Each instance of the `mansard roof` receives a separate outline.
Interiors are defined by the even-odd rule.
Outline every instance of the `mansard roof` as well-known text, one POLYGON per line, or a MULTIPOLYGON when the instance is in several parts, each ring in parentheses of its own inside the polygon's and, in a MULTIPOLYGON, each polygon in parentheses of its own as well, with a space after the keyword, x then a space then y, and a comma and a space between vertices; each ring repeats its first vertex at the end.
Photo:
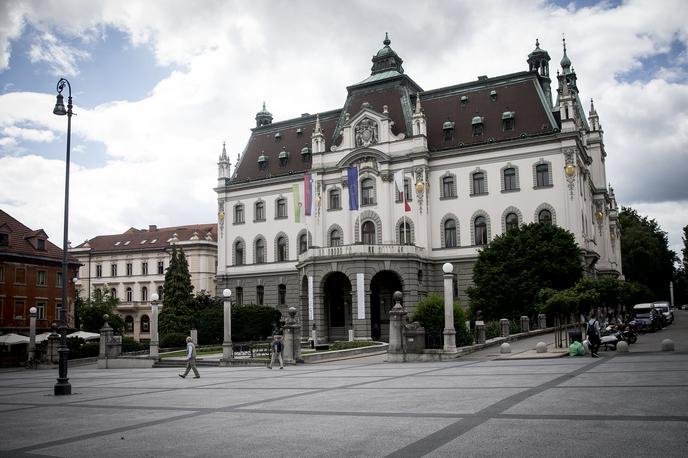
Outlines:
MULTIPOLYGON (((471 82, 425 91, 401 70, 401 58, 386 50, 383 57, 390 58, 387 67, 374 68, 369 78, 347 87, 347 97, 342 108, 319 114, 326 141, 325 154, 341 142, 341 130, 349 118, 354 116, 364 107, 389 116, 394 123, 391 130, 394 135, 404 134, 407 138, 412 136, 412 115, 418 96, 427 121, 428 148, 431 152, 451 148, 513 140, 558 132, 559 126, 549 101, 543 92, 541 78, 536 71, 526 71, 489 78, 482 76, 471 82), (473 136, 472 118, 483 117, 483 134, 473 136), (503 126, 503 115, 506 111, 514 121, 513 129, 506 130, 503 126), (453 130, 448 135, 442 127, 454 122, 453 130)), ((302 159, 300 152, 304 147, 311 148, 311 135, 317 118, 313 115, 303 115, 302 117, 253 128, 252 133, 230 182, 238 183, 303 173, 310 168, 311 163, 302 159), (282 150, 290 153, 287 161, 279 161, 282 150)))
POLYGON ((217 242, 217 224, 209 223, 168 227, 162 228, 152 225, 147 229, 137 229, 132 227, 123 233, 97 236, 88 240, 76 247, 76 251, 90 251, 91 253, 120 251, 124 252, 158 250, 168 248, 172 239, 177 243, 197 241, 204 241, 217 242), (210 233, 210 240, 206 239, 210 233))

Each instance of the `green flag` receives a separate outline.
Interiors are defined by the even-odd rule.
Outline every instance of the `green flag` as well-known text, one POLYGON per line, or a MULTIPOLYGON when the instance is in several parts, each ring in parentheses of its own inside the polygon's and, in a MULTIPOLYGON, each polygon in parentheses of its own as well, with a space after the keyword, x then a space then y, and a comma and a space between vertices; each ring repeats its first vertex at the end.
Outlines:
POLYGON ((299 184, 295 184, 292 186, 294 206, 295 221, 296 223, 300 223, 300 214, 301 206, 300 197, 299 184))

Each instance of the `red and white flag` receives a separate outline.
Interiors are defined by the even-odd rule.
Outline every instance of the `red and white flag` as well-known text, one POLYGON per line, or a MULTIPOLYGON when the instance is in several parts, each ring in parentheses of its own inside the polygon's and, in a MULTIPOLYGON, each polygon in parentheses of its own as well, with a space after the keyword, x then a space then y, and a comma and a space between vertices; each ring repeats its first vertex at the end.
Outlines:
POLYGON ((406 212, 410 212, 411 208, 407 200, 406 201, 406 196, 404 190, 404 171, 400 170, 394 173, 394 181, 397 188, 398 195, 400 199, 403 203, 405 213, 406 212))

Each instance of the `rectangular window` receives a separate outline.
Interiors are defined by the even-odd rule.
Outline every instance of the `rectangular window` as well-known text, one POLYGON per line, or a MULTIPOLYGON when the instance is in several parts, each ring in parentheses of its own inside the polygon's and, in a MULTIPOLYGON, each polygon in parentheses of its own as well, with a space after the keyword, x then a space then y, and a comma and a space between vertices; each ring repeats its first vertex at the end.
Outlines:
POLYGON ((516 190, 516 178, 515 169, 511 168, 504 170, 504 189, 507 190, 516 190))
POLYGON ((485 192, 485 185, 484 174, 480 172, 478 172, 473 174, 473 193, 476 194, 484 194, 485 192))
POLYGON ((261 202, 256 204, 255 209, 255 220, 258 221, 265 221, 265 208, 264 204, 261 202))
POLYGON ((100 264, 96 265, 96 276, 97 278, 101 278, 102 276, 102 266, 103 265, 100 264))
POLYGON ((9 234, 4 233, 0 233, 0 246, 9 246, 9 234))
POLYGON ((37 320, 45 320, 45 307, 46 307, 45 303, 41 302, 39 302, 36 307, 37 309, 37 320))
POLYGON ((4 283, 4 266, 0 266, 0 283, 4 283))
POLYGON ((244 209, 243 205, 236 205, 234 208, 234 214, 235 218, 233 223, 238 224, 244 223, 244 209))
POLYGON ((40 286, 46 286, 46 272, 41 270, 40 269, 37 273, 37 285, 40 286))
POLYGON ((285 199, 279 199, 277 202, 277 218, 287 218, 288 214, 287 213, 287 203, 285 199))
POLYGON ((332 210, 337 210, 341 209, 340 196, 340 194, 338 190, 334 190, 329 193, 329 209, 332 210))
POLYGON ((126 274, 127 276, 131 276, 133 273, 133 264, 131 263, 127 263, 126 266, 126 274))
POLYGON ((60 321, 61 321, 61 314, 62 308, 61 303, 57 303, 56 305, 55 312, 55 320, 60 321))
POLYGON ((148 263, 146 262, 142 262, 141 267, 141 271, 142 275, 148 275, 148 263))
POLYGON ((22 300, 15 300, 14 303, 14 319, 17 320, 22 320, 26 317, 24 316, 25 302, 22 300))
POLYGON ((24 268, 16 268, 15 273, 15 283, 20 284, 25 284, 26 280, 26 269, 24 268))
POLYGON ((164 261, 158 261, 158 274, 164 274, 164 261))
POLYGON ((56 286, 58 287, 62 287, 63 283, 62 281, 63 275, 62 277, 62 272, 57 272, 56 279, 56 286))
POLYGON ((264 288, 262 285, 258 285, 260 286, 257 286, 257 305, 264 305, 264 288))
POLYGON ((536 179, 537 187, 544 187, 549 185, 549 168, 547 164, 541 164, 536 166, 536 179))
POLYGON ((45 250, 45 240, 43 239, 37 239, 37 249, 40 250, 45 250))
POLYGON ((235 291, 236 293, 236 301, 237 305, 243 305, 243 287, 237 287, 235 291))
POLYGON ((111 264, 111 277, 116 277, 117 275, 117 264, 111 264))

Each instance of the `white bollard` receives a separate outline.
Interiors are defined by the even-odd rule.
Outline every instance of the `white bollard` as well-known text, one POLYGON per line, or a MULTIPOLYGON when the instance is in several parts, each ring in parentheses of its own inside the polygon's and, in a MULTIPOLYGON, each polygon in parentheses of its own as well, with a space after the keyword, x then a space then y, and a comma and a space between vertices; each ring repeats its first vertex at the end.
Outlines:
POLYGON ((675 348, 673 340, 669 339, 664 339, 661 344, 661 350, 664 351, 674 351, 675 348))
POLYGON ((349 341, 354 341, 354 331, 353 329, 349 329, 348 332, 348 337, 349 341))
POLYGON ((536 345, 536 353, 546 353, 547 351, 547 344, 544 342, 538 342, 536 345))
POLYGON ((511 353, 511 351, 510 344, 505 342, 505 343, 502 344, 500 348, 500 353, 505 354, 511 353))
POLYGON ((623 341, 619 341, 616 346, 616 351, 619 353, 629 352, 629 346, 627 342, 623 341))

